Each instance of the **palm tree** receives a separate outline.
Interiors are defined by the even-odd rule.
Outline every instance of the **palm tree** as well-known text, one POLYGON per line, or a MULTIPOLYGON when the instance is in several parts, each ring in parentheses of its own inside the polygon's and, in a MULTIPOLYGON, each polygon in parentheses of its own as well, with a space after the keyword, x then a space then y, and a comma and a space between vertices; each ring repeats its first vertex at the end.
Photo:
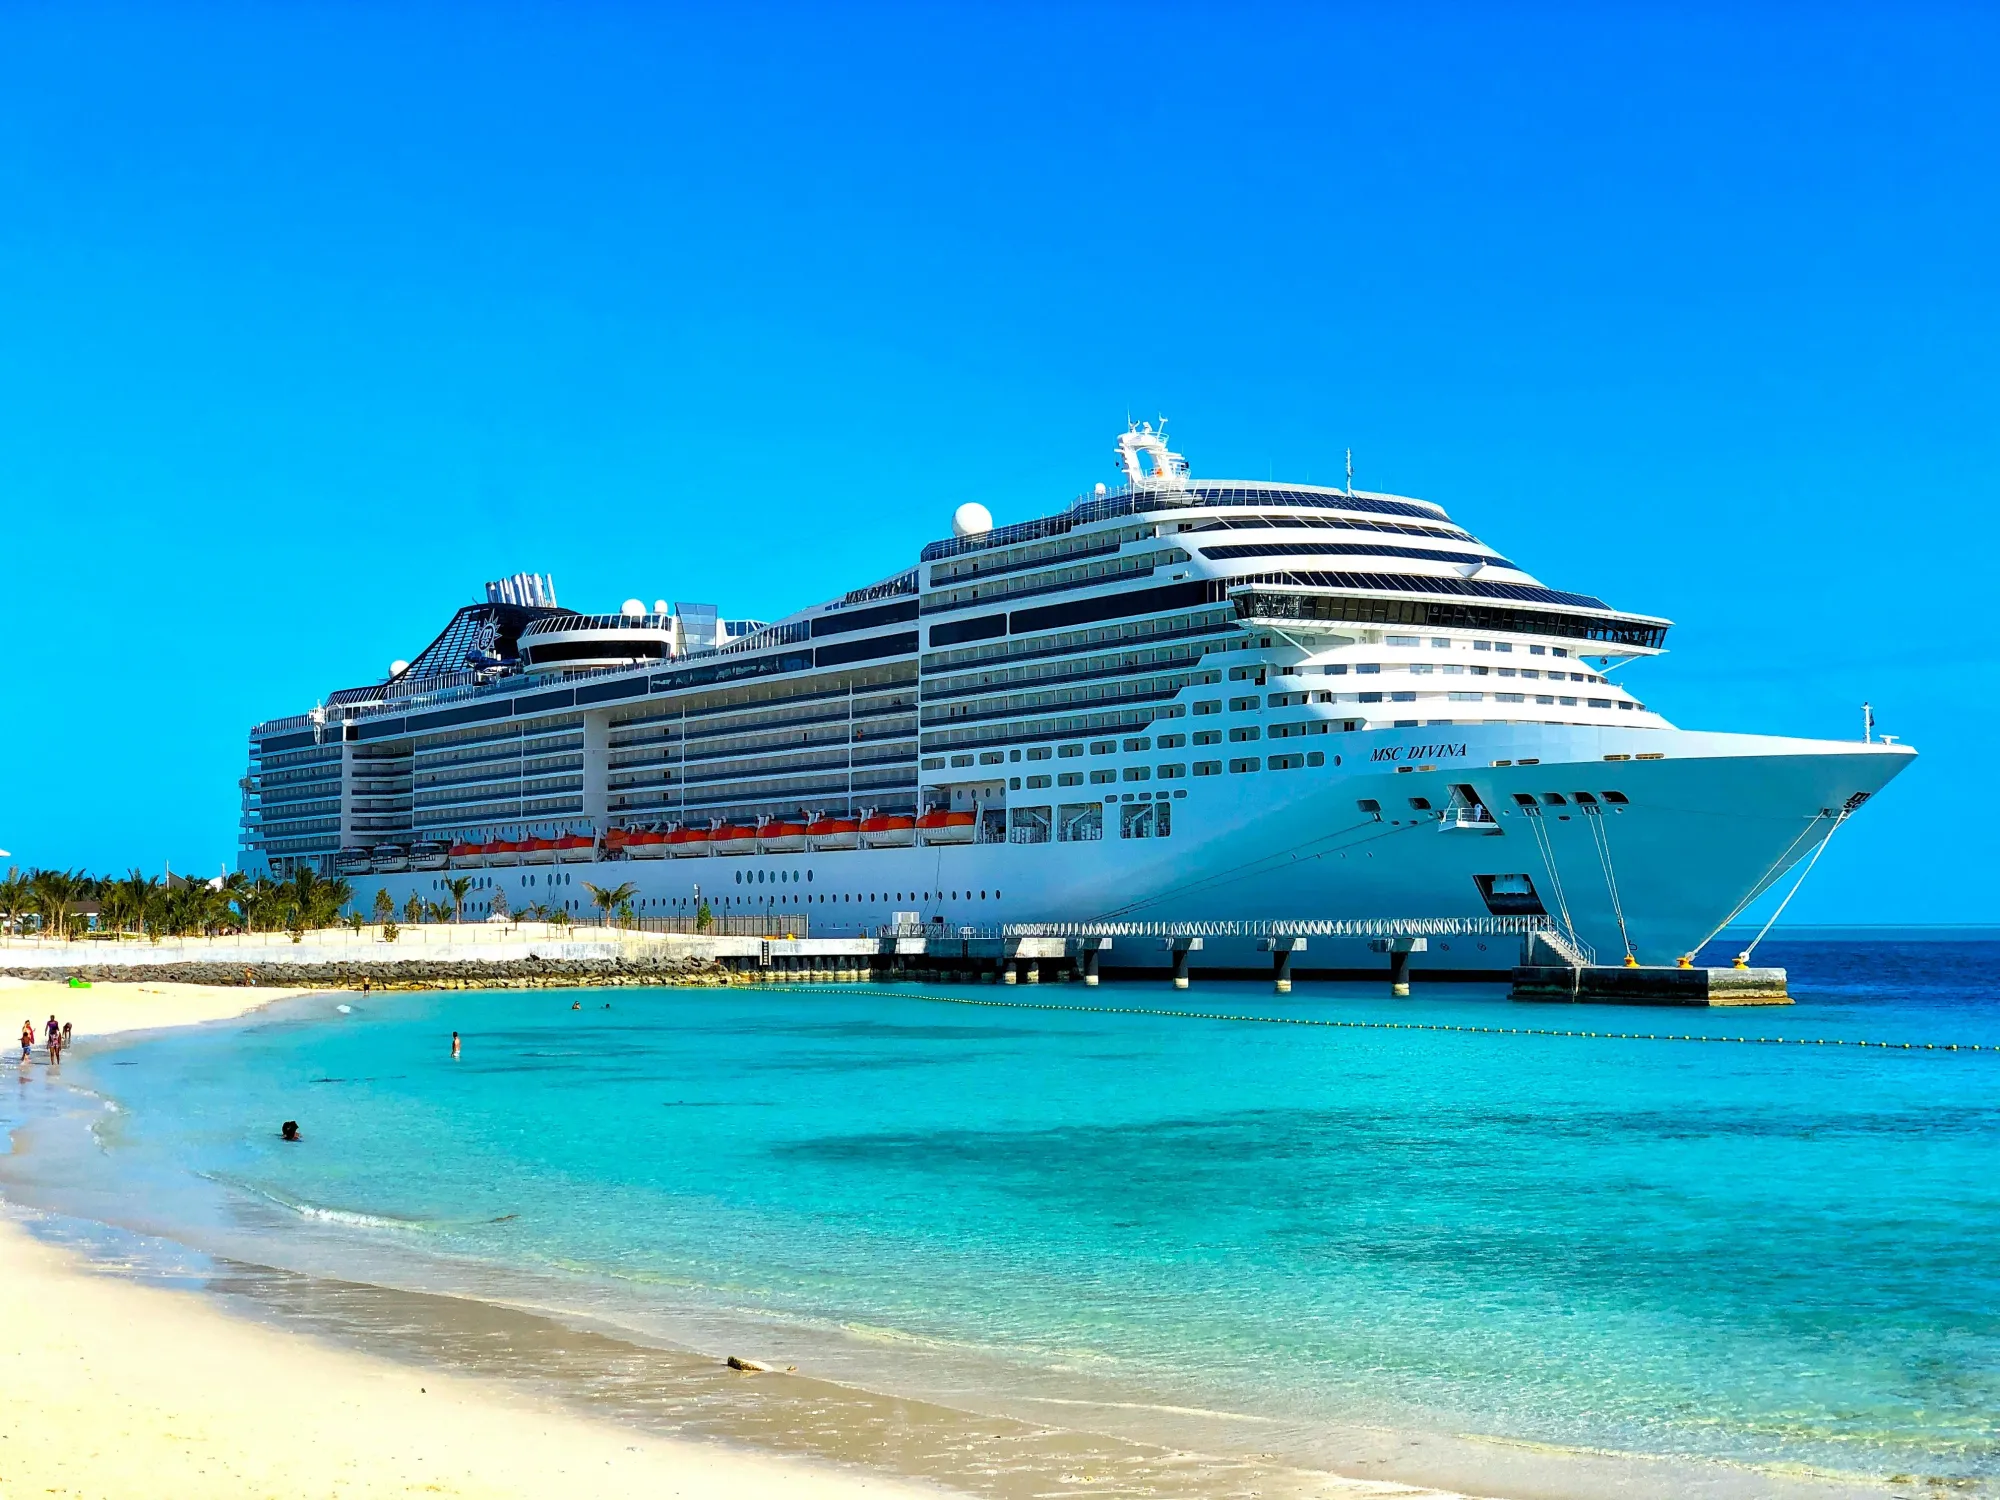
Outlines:
POLYGON ((637 887, 633 882, 627 881, 615 887, 600 887, 589 882, 584 882, 594 904, 602 911, 605 924, 609 925, 613 911, 624 906, 636 892, 637 887))
POLYGON ((446 882, 446 887, 453 899, 454 921, 462 922, 466 895, 472 887, 473 882, 471 877, 459 877, 446 882))
POLYGON ((115 911, 120 926, 127 920, 131 921, 141 937, 145 934, 148 915, 156 904, 157 881, 134 867, 125 878, 107 882, 105 894, 105 916, 110 919, 115 911))
POLYGON ((385 887, 378 887, 373 900, 372 914, 374 922, 379 925, 393 921, 395 913, 394 901, 385 887))
POLYGON ((53 930, 59 938, 67 936, 70 908, 81 897, 85 881, 81 873, 38 869, 29 879, 39 921, 39 931, 45 934, 53 930))
POLYGON ((0 931, 16 931, 22 917, 32 910, 33 902, 28 879, 11 866, 5 880, 0 882, 0 931))

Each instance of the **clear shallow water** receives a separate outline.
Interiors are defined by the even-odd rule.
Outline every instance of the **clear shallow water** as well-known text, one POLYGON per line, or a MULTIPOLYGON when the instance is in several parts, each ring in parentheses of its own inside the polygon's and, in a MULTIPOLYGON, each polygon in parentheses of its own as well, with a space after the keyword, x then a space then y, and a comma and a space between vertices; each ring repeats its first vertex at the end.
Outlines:
POLYGON ((1323 1435, 1363 1425, 1866 1475, 2000 1476, 2000 1056, 1299 1027, 928 1004, 915 994, 1480 1025, 2000 1043, 2000 942, 1763 947, 1759 958, 1791 966, 1798 1006, 1701 1013, 1513 1005, 1496 988, 1424 989, 1404 1003, 1364 986, 1306 986, 1284 1001, 1261 984, 949 989, 437 993, 310 1001, 253 1024, 170 1034, 72 1063, 67 1077, 117 1102, 90 1119, 99 1150, 68 1154, 54 1121, 12 1167, 18 1190, 271 1265, 377 1267, 385 1279, 532 1297, 716 1350, 740 1341, 840 1379, 1074 1415, 1085 1400, 1242 1413, 1260 1420, 1208 1435, 1303 1462, 1340 1459, 1323 1435), (277 1141, 284 1118, 302 1121, 302 1145, 277 1141))

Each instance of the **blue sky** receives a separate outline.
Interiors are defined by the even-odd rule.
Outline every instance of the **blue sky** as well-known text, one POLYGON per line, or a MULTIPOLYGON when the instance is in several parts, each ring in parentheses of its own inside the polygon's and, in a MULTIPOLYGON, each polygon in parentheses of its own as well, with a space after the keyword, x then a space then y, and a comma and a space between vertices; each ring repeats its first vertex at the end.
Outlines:
POLYGON ((714 599, 730 614, 771 616, 898 568, 970 498, 1009 521, 1055 509, 1102 478, 1125 415, 1167 414, 1198 475, 1334 480, 1351 445, 1360 485, 1431 497, 1547 582, 1676 619, 1671 655, 1630 676, 1646 700, 1685 726, 1852 737, 1862 699, 1925 755, 1834 847, 1790 915, 1809 920, 2000 920, 1980 791, 2000 723, 1990 548, 1999 461, 2000 22, 1972 7, 799 8, 10 5, 0 17, 0 576, 15 650, 0 695, 0 844, 25 863, 214 868, 232 857, 245 729, 413 654, 490 575, 550 571, 566 604, 609 609, 628 596, 714 599))

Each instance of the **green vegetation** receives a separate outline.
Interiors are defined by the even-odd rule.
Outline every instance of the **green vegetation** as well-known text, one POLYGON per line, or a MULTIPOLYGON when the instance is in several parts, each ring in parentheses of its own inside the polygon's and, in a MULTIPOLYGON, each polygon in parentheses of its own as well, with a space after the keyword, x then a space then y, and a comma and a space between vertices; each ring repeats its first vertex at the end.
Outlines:
POLYGON ((163 881, 134 870, 124 877, 94 877, 82 871, 10 869, 0 886, 0 930, 15 934, 37 934, 75 938, 92 931, 117 938, 216 935, 253 931, 303 931, 335 925, 354 894, 346 880, 326 880, 306 869, 283 881, 237 874, 215 881, 183 880, 163 881))
POLYGON ((629 880, 614 887, 600 887, 587 881, 583 883, 593 902, 600 909, 607 926, 615 913, 621 921, 629 924, 634 917, 630 902, 638 887, 629 880))

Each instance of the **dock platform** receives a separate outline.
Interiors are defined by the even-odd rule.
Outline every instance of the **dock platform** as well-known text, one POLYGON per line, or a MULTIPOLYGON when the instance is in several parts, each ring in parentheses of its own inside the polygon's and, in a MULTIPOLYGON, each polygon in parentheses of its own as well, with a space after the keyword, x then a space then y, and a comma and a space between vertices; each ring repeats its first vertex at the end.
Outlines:
POLYGON ((1613 1004, 1672 1007, 1763 1006, 1790 1005, 1786 969, 1773 967, 1723 967, 1526 965, 1513 969, 1512 998, 1520 1001, 1613 1004))

